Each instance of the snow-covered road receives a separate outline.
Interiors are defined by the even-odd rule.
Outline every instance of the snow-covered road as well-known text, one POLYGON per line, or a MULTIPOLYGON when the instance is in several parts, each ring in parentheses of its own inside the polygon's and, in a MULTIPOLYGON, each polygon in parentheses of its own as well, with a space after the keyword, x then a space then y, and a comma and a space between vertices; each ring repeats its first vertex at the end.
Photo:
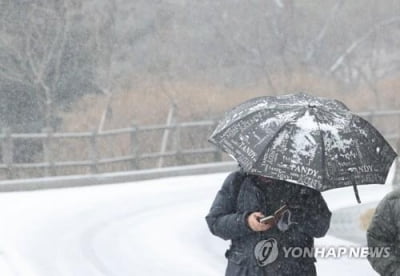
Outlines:
MULTIPOLYGON (((226 173, 208 175, 179 177, 130 183, 78 188, 0 194, 0 275, 45 276, 88 276, 159 275, 223 275, 226 262, 223 255, 228 243, 211 235, 208 231, 204 218, 226 173)), ((321 259, 316 263, 320 275, 376 275, 365 259, 342 259, 321 259)), ((356 204, 351 189, 342 189, 324 193, 331 209, 336 209, 356 204)), ((376 201, 388 191, 388 187, 377 185, 360 187, 360 195, 364 202, 376 201)), ((348 242, 329 236, 316 241, 316 245, 352 245, 348 242)))

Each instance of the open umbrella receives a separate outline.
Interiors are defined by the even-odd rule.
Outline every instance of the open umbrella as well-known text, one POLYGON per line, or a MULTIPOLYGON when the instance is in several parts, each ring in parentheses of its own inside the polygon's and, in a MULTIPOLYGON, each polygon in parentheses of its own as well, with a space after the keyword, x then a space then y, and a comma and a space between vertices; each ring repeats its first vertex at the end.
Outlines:
POLYGON ((208 140, 233 157, 245 171, 251 173, 292 182, 323 191, 330 189, 353 185, 358 202, 360 202, 356 184, 381 184, 385 183, 388 172, 397 154, 382 136, 369 122, 354 114, 342 103, 338 101, 300 93, 274 97, 261 97, 249 100, 227 112, 208 140))

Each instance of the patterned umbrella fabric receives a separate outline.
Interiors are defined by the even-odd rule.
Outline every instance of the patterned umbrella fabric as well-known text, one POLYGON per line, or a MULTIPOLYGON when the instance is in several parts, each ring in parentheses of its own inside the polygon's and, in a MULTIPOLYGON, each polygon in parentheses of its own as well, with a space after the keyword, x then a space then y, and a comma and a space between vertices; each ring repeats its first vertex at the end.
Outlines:
POLYGON ((353 185, 356 192, 356 184, 381 184, 385 183, 388 172, 397 154, 382 136, 369 122, 354 114, 342 102, 325 98, 311 96, 303 93, 272 97, 261 97, 250 100, 230 110, 220 122, 208 140, 233 157, 247 172, 296 183, 322 191, 335 188, 353 185))

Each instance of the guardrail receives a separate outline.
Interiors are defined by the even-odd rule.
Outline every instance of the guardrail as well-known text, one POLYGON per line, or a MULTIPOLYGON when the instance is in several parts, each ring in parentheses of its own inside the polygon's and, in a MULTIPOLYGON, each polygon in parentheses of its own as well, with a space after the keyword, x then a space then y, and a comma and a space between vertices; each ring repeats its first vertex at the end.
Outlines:
MULTIPOLYGON (((100 166, 117 163, 129 163, 125 168, 131 170, 137 170, 144 167, 139 165, 141 161, 151 159, 157 159, 171 157, 180 160, 188 156, 211 154, 210 162, 218 162, 222 160, 221 153, 218 149, 210 144, 208 147, 194 148, 184 148, 185 143, 181 142, 182 136, 181 132, 186 129, 194 129, 193 133, 199 132, 201 128, 206 129, 205 133, 209 134, 211 128, 216 126, 216 122, 212 121, 198 121, 194 122, 184 122, 167 125, 152 125, 142 126, 134 125, 129 128, 125 128, 110 130, 99 132, 95 131, 89 132, 72 132, 56 133, 46 129, 41 133, 11 133, 9 129, 4 129, 0 135, 1 145, 1 157, 0 170, 6 173, 4 178, 11 179, 16 178, 16 171, 20 170, 37 169, 43 170, 42 176, 55 176, 57 168, 79 168, 83 167, 88 168, 87 173, 94 174, 100 173, 100 166), (82 160, 77 160, 57 161, 55 158, 57 151, 51 150, 56 141, 61 139, 72 139, 86 141, 87 147, 84 151, 88 152, 87 158, 82 160), (174 130, 174 149, 166 150, 159 152, 144 152, 140 150, 139 136, 146 133, 152 133, 156 136, 161 136, 155 132, 174 130), (16 142, 23 140, 38 141, 41 145, 43 160, 40 162, 16 162, 14 151, 16 142), (123 155, 108 157, 101 156, 99 152, 99 146, 98 141, 103 138, 109 137, 114 138, 123 135, 129 135, 129 146, 123 155)), ((70 143, 72 147, 74 143, 70 143)))
MULTIPOLYGON (((0 167, 3 179, 12 179, 19 178, 18 173, 25 170, 37 170, 33 176, 50 176, 65 175, 57 171, 61 169, 71 169, 67 174, 82 174, 82 169, 85 169, 83 173, 94 174, 106 172, 102 167, 122 163, 126 165, 116 170, 130 170, 147 169, 157 167, 156 163, 140 164, 146 160, 161 160, 165 158, 174 158, 172 166, 196 163, 199 156, 203 157, 200 163, 217 162, 223 161, 222 153, 212 145, 205 142, 212 129, 216 126, 217 121, 210 121, 183 122, 164 125, 153 125, 141 126, 133 124, 131 127, 104 131, 57 133, 47 129, 40 133, 11 133, 9 129, 4 129, 0 135, 1 145, 1 160, 0 167), (86 147, 78 150, 80 152, 87 152, 87 157, 79 160, 57 160, 57 149, 54 145, 59 139, 70 139, 85 142, 86 147), (20 162, 16 161, 15 148, 17 143, 22 140, 35 141, 39 144, 42 160, 30 162, 20 162), (122 153, 116 156, 104 156, 101 152, 99 144, 100 140, 107 137, 112 138, 114 142, 119 136, 129 136, 127 145, 122 153), (166 131, 173 131, 173 146, 165 147, 166 141, 161 142, 162 138, 166 131), (163 144, 160 151, 146 152, 144 150, 156 140, 163 144), (195 136, 205 144, 193 142, 195 136), (183 137, 182 131, 189 131, 189 136, 183 137), (147 135, 145 139, 141 135, 147 135), (185 160, 188 156, 191 160, 185 160)), ((373 123, 377 119, 390 116, 397 116, 397 126, 393 127, 393 119, 386 123, 391 127, 391 132, 383 131, 384 136, 391 141, 396 149, 400 150, 400 110, 390 111, 378 111, 362 112, 357 114, 373 123)), ((74 143, 70 142, 69 147, 74 148, 74 143)), ((26 175, 22 177, 32 177, 32 175, 26 175)), ((157 163, 164 165, 164 161, 157 163)))
POLYGON ((163 168, 159 169, 148 169, 133 171, 111 173, 91 175, 82 175, 62 176, 41 178, 21 179, 8 180, 0 181, 0 192, 11 192, 28 191, 49 189, 68 188, 88 186, 99 185, 124 183, 156 179, 169 177, 188 176, 203 174, 224 173, 238 169, 237 162, 230 162, 223 162, 202 164, 163 168))

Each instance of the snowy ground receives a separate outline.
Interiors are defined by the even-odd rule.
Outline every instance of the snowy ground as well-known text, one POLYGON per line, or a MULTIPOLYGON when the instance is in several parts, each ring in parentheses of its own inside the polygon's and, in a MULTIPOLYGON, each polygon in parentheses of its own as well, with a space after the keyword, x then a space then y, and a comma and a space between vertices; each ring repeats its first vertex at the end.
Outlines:
MULTIPOLYGON (((204 218, 226 174, 209 175, 169 178, 131 183, 91 187, 0 194, 0 275, 45 276, 64 275, 81 276, 113 275, 117 276, 132 275, 223 275, 226 262, 223 255, 228 243, 209 234, 204 218)), ((320 275, 376 275, 365 259, 342 259, 318 259, 317 266, 320 275)), ((326 192, 324 196, 333 210, 357 205, 352 190, 347 188, 326 192)), ((361 199, 366 203, 378 201, 387 193, 390 187, 379 185, 360 186, 361 199)), ((316 241, 316 245, 330 246, 351 245, 351 242, 328 236, 316 241)))

